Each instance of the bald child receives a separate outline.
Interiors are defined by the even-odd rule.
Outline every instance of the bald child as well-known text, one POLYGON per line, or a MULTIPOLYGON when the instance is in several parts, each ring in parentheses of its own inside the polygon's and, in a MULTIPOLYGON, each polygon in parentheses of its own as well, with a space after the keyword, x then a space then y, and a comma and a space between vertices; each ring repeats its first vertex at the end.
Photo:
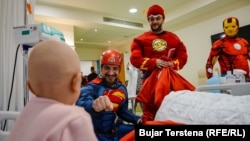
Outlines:
POLYGON ((24 108, 15 123, 6 141, 97 141, 93 128, 91 119, 88 113, 84 110, 74 105, 79 96, 80 92, 81 79, 80 62, 78 55, 67 45, 63 42, 51 40, 47 41, 42 41, 34 46, 29 56, 28 63, 28 81, 27 83, 30 91, 35 95, 24 108))

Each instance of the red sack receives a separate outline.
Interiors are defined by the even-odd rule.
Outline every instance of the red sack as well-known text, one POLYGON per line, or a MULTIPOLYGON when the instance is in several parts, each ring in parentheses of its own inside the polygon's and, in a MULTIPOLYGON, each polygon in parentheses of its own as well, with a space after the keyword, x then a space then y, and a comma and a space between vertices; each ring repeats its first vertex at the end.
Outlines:
POLYGON ((155 87, 158 80, 157 76, 160 71, 161 70, 156 69, 158 70, 153 71, 149 77, 143 82, 140 92, 137 94, 136 101, 143 103, 148 103, 150 98, 154 95, 152 95, 154 92, 155 87))
POLYGON ((159 108, 161 104, 164 97, 172 91, 185 90, 189 90, 194 91, 195 89, 195 87, 188 81, 178 73, 176 71, 169 67, 165 68, 164 68, 161 70, 158 69, 152 72, 152 73, 147 79, 142 86, 142 88, 138 95, 137 96, 136 100, 143 103, 147 104, 151 104, 153 103, 148 103, 152 97, 153 99, 154 97, 154 105, 155 105, 159 108))

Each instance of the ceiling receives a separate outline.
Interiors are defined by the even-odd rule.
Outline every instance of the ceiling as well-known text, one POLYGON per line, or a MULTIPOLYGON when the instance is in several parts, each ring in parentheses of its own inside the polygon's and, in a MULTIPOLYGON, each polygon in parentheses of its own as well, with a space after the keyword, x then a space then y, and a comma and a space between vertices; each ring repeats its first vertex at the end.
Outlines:
MULTIPOLYGON (((54 23, 70 25, 74 26, 74 46, 80 47, 106 48, 114 45, 119 45, 149 29, 148 23, 146 17, 146 13, 149 6, 156 3, 164 7, 166 16, 164 27, 172 31, 177 30, 217 15, 221 12, 229 11, 233 8, 237 8, 240 4, 234 4, 237 0, 36 0, 36 5, 44 6, 54 8, 55 11, 48 14, 43 14, 47 11, 43 11, 38 14, 35 13, 35 20, 54 23), (132 14, 128 13, 130 8, 137 8, 139 12, 132 14), (93 31, 97 28, 97 32, 93 31), (62 11, 66 13, 61 14, 62 11)), ((246 3, 250 0, 240 0, 246 3)))

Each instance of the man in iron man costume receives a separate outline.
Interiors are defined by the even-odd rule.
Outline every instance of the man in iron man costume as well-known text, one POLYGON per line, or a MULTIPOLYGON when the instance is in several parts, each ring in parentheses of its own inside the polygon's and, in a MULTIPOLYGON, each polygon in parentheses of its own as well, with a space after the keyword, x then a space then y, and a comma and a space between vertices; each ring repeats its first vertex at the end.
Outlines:
MULTIPOLYGON (((188 56, 187 54, 186 47, 183 42, 179 39, 177 35, 169 31, 163 30, 162 25, 164 24, 165 16, 164 10, 161 6, 157 5, 152 5, 147 12, 147 18, 151 28, 151 31, 146 32, 139 36, 134 39, 131 45, 131 52, 130 61, 132 65, 139 69, 143 72, 143 84, 154 70, 161 69, 168 67, 170 67, 175 70, 179 70, 183 68, 187 61, 188 56)), ((140 101, 137 96, 137 101, 138 101, 143 103, 143 113, 142 118, 143 122, 146 121, 150 121, 154 120, 154 117, 159 107, 160 102, 155 102, 153 97, 145 101, 140 101)), ((152 87, 157 84, 152 84, 147 86, 152 87)), ((154 95, 154 91, 153 93, 148 95, 154 95)))
POLYGON ((103 52, 100 60, 101 62, 101 73, 93 80, 86 85, 81 88, 81 92, 79 98, 76 103, 76 105, 83 107, 91 116, 94 127, 95 132, 97 137, 99 141, 117 141, 121 138, 126 134, 134 129, 133 124, 139 124, 141 120, 139 116, 134 114, 128 110, 128 96, 126 87, 118 80, 118 76, 120 72, 122 63, 122 54, 115 50, 108 50, 103 52), (124 124, 120 122, 117 125, 117 118, 121 119, 132 124, 124 124))
POLYGON ((208 79, 212 77, 213 75, 213 67, 217 61, 218 60, 220 67, 221 75, 222 77, 226 75, 227 71, 231 71, 232 75, 233 73, 233 69, 240 69, 245 71, 246 73, 246 77, 250 76, 249 75, 249 68, 248 61, 250 58, 250 47, 248 42, 246 39, 238 37, 237 34, 239 30, 239 22, 237 18, 233 17, 228 17, 230 18, 226 18, 223 22, 223 27, 225 35, 225 37, 214 42, 211 49, 206 65, 206 74, 208 79))

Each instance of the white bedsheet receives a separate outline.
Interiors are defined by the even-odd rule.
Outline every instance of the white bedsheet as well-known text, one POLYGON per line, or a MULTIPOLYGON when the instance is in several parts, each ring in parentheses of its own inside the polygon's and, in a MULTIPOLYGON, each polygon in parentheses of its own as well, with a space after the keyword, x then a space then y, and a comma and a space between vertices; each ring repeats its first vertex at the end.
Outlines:
POLYGON ((204 92, 192 91, 188 91, 184 90, 184 91, 171 92, 170 94, 165 97, 156 115, 155 120, 171 120, 184 123, 185 124, 243 124, 250 124, 250 95, 238 96, 234 96, 226 94, 219 94, 204 92))

